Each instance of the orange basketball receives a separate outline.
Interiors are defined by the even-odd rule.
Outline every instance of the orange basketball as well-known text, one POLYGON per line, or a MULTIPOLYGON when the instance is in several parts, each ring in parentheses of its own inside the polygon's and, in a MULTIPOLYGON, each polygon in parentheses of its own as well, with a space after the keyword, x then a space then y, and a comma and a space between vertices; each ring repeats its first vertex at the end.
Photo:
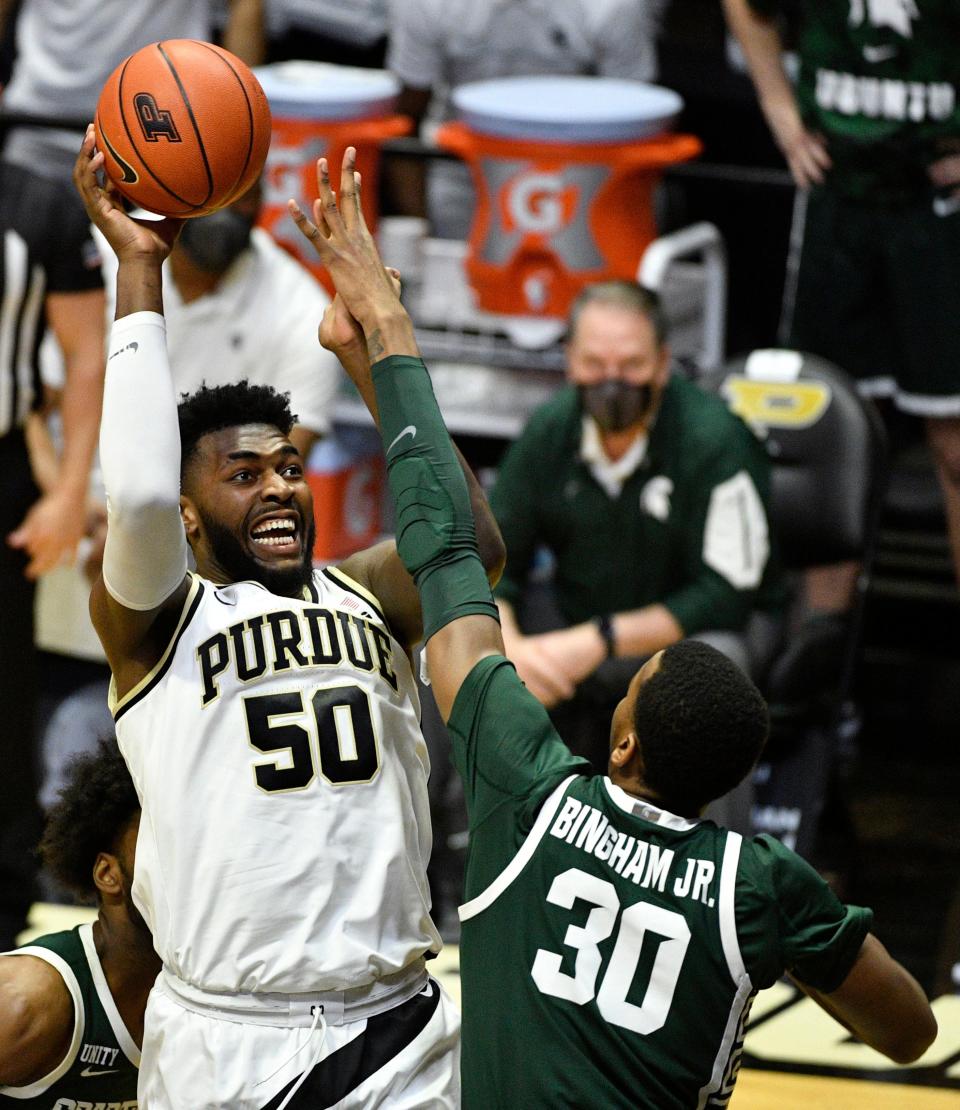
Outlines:
POLYGON ((262 169, 270 142, 271 118, 266 96, 253 73, 240 59, 213 44, 192 40, 165 40, 144 47, 123 61, 112 73, 101 92, 95 116, 96 146, 105 155, 105 173, 129 201, 164 216, 187 217, 203 216, 239 198, 255 181, 262 169))

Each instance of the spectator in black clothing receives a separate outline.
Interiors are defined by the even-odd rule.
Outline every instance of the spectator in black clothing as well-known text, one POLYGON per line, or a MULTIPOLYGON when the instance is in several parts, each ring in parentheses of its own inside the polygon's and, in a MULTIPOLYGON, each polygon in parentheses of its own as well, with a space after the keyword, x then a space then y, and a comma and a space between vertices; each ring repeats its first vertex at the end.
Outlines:
POLYGON ((37 675, 33 638, 34 583, 37 577, 72 556, 85 529, 88 478, 98 430, 103 382, 104 300, 97 253, 83 212, 76 209, 65 185, 33 176, 16 166, 0 163, 0 226, 4 247, 0 263, 0 457, 4 494, 0 505, 0 627, 0 841, 0 952, 13 947, 34 896, 36 865, 32 850, 38 836, 37 775, 34 723, 37 675), (57 478, 50 491, 40 496, 30 465, 24 433, 27 417, 40 401, 38 349, 47 322, 62 348, 67 373, 62 406, 64 439, 57 478))

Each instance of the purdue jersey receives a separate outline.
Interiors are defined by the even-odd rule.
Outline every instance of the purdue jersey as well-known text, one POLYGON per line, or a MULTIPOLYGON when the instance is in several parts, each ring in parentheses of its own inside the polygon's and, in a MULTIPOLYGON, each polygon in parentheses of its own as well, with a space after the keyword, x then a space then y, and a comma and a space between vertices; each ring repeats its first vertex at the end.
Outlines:
POLYGON ((143 803, 132 894, 153 932, 155 946, 169 972, 205 991, 298 993, 357 988, 400 970, 429 950, 439 951, 440 940, 430 917, 426 871, 431 845, 427 789, 428 757, 419 726, 419 705, 408 657, 391 635, 376 598, 335 568, 315 572, 301 599, 278 596, 252 580, 220 587, 195 575, 171 644, 154 670, 121 700, 113 702, 118 741, 143 803))
POLYGON ((104 1110, 136 1110, 140 1052, 123 1022, 110 991, 96 951, 91 925, 85 924, 71 930, 40 937, 27 946, 5 954, 3 958, 29 955, 44 960, 61 975, 73 1001, 75 1020, 70 1046, 62 1062, 43 1079, 24 1087, 0 1087, 0 1105, 11 1099, 10 1105, 39 1110, 69 1110, 76 1107, 98 1107, 104 1110))
POLYGON ((626 793, 605 777, 583 775, 584 763, 570 756, 539 703, 523 689, 509 663, 493 656, 476 666, 460 690, 449 724, 456 761, 466 783, 471 836, 461 940, 463 1106, 476 1109, 586 1107, 674 1110, 725 1106, 733 1089, 749 1007, 757 989, 771 985, 788 968, 820 990, 834 990, 847 974, 867 933, 869 912, 841 905, 814 871, 778 842, 762 837, 749 842, 706 821, 688 820, 626 793))

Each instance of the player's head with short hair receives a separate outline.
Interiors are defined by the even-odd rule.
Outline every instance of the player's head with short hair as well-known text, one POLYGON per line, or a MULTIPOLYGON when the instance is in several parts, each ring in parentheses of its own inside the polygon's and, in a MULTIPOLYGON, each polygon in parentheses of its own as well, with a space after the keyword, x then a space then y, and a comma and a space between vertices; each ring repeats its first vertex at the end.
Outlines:
POLYGON ((191 394, 181 394, 178 410, 181 450, 181 482, 183 483, 188 471, 198 452, 200 441, 208 434, 225 429, 247 424, 274 425, 286 438, 296 423, 296 416, 291 412, 289 393, 281 393, 270 386, 253 384, 244 379, 235 383, 211 387, 203 384, 191 394))
MULTIPOLYGON (((114 739, 101 739, 94 752, 75 756, 68 766, 59 799, 49 812, 39 848, 40 859, 54 878, 84 902, 102 902, 111 892, 101 881, 105 856, 109 858, 108 867, 116 865, 125 880, 124 891, 117 891, 117 898, 128 897, 133 874, 135 840, 140 816, 140 803, 131 777, 114 739)), ((143 921, 134 909, 135 920, 143 921)))
POLYGON ((666 339, 666 324, 659 297, 633 281, 615 280, 588 286, 577 297, 570 312, 566 353, 568 380, 577 387, 582 412, 593 419, 602 433, 640 432, 651 422, 669 378, 670 354, 666 339))
POLYGON ((298 418, 290 411, 289 395, 245 380, 233 384, 210 387, 204 384, 192 394, 182 396, 178 409, 181 443, 181 514, 201 575, 220 581, 256 580, 274 592, 297 597, 312 573, 312 554, 315 531, 312 496, 305 479, 303 461, 288 437, 298 418))
POLYGON ((639 671, 615 714, 612 732, 611 777, 620 778, 625 768, 636 774, 662 807, 682 815, 695 816, 706 804, 728 792, 746 776, 759 758, 769 732, 769 715, 765 701, 751 679, 724 654, 699 640, 683 640, 654 655, 639 671), (619 761, 625 750, 618 747, 631 732, 635 736, 638 762, 635 766, 619 761))

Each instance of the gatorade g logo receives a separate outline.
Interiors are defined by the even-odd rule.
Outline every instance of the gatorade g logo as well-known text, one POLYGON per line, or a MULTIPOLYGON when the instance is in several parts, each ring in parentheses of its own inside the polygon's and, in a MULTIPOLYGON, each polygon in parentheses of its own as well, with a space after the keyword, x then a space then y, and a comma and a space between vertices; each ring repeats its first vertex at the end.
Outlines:
POLYGON ((517 228, 525 232, 551 234, 559 230, 569 219, 576 201, 569 188, 565 189, 562 175, 556 174, 531 172, 523 175, 515 181, 505 198, 509 218, 517 228))
POLYGON ((809 427, 818 421, 829 406, 832 395, 828 384, 819 381, 775 382, 759 381, 731 374, 723 384, 722 391, 731 410, 759 432, 770 428, 793 429, 809 427))
POLYGON ((888 27, 907 39, 912 37, 912 21, 921 17, 915 0, 851 0, 848 22, 850 26, 859 27, 866 21, 873 27, 888 27))
POLYGON ((554 171, 537 170, 527 161, 515 159, 483 158, 480 166, 490 201, 491 217, 479 255, 482 260, 498 266, 505 265, 515 254, 525 235, 534 234, 549 237, 548 247, 568 271, 595 270, 604 267, 604 260, 597 248, 588 224, 588 215, 596 194, 610 175, 606 166, 598 164, 573 164, 554 171))
POLYGON ((170 112, 159 108, 152 94, 142 92, 135 95, 133 103, 140 126, 145 138, 149 142, 156 142, 162 137, 172 143, 178 143, 182 141, 170 112))

